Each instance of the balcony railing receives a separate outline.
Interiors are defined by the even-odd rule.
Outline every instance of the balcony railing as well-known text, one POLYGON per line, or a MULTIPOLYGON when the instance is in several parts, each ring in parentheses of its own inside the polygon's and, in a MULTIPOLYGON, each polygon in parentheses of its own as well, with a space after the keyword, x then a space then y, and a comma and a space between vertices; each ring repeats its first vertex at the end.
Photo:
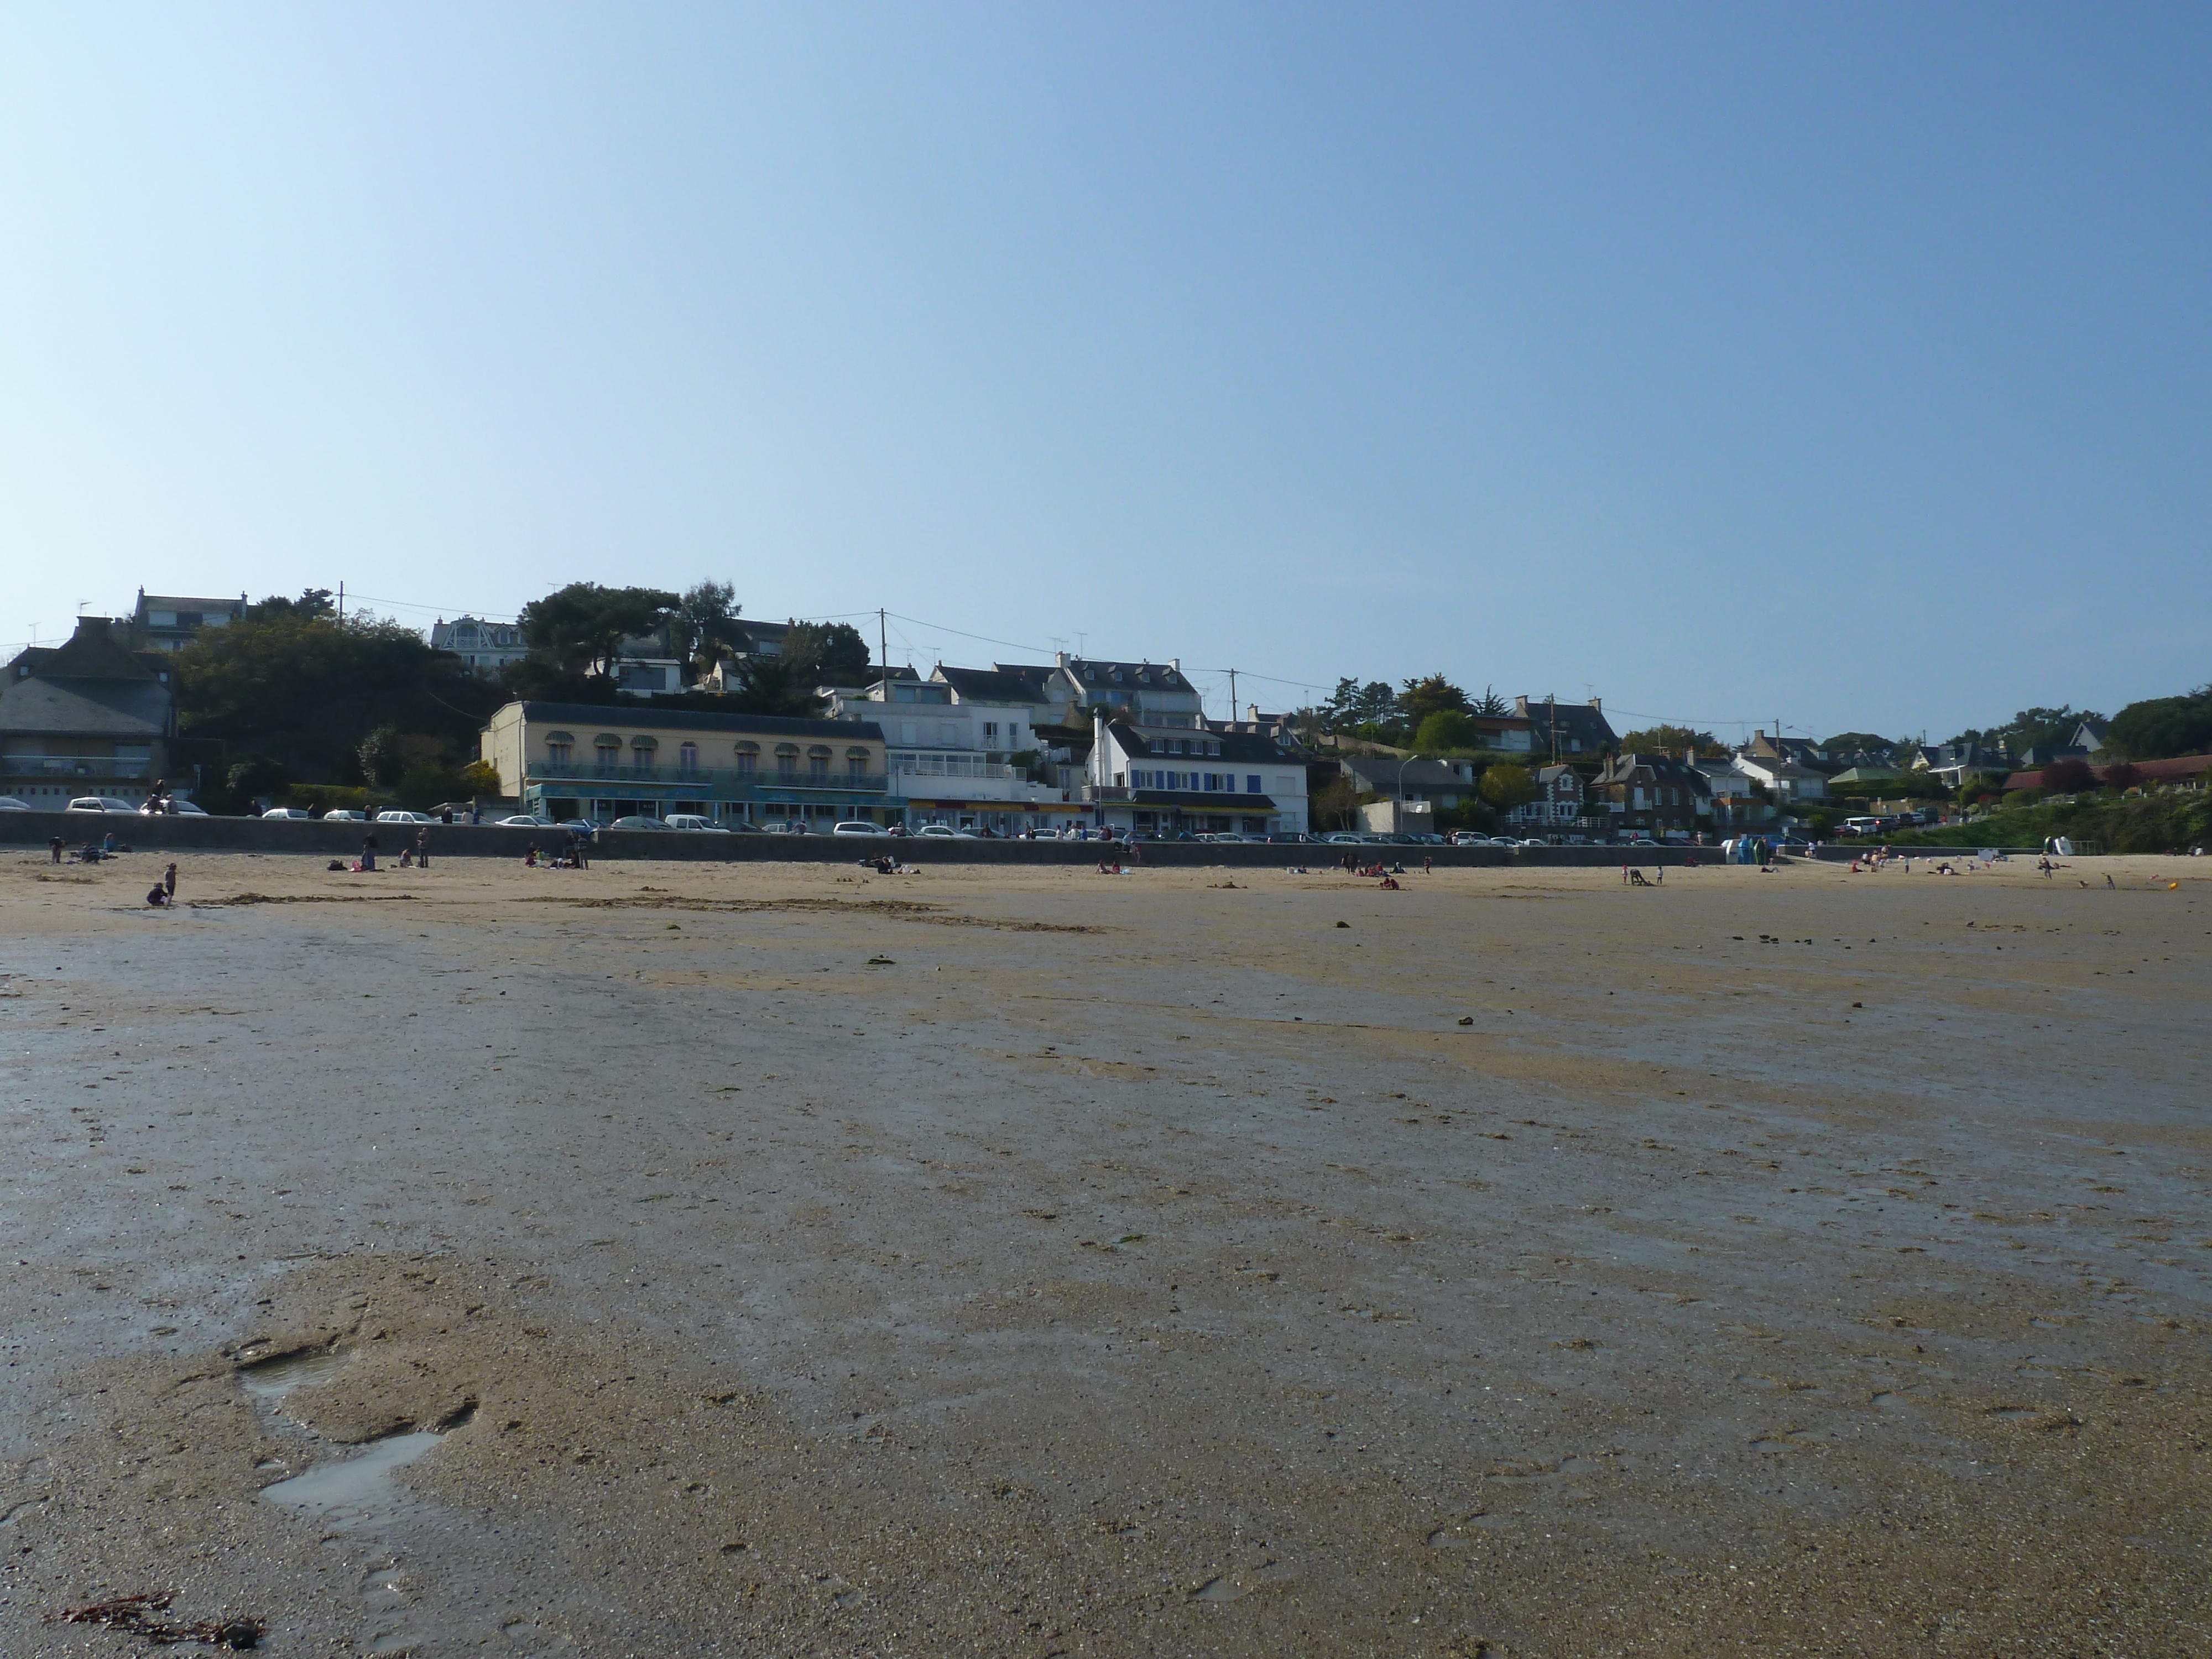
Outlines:
POLYGON ((664 792, 690 789, 725 799, 743 799, 754 791, 812 790, 860 793, 884 793, 888 781, 885 775, 831 771, 714 769, 687 769, 678 766, 636 765, 602 765, 589 762, 534 760, 526 763, 526 781, 541 785, 556 782, 616 787, 648 785, 664 792))
POLYGON ((11 776, 60 776, 146 780, 151 777, 152 762, 145 757, 54 756, 45 754, 11 754, 0 757, 0 769, 11 776))

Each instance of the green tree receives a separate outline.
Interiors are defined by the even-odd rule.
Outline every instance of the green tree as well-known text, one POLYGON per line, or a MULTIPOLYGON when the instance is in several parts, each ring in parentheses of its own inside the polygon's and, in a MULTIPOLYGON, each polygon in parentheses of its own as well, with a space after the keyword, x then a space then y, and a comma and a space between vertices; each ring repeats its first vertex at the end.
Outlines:
POLYGON ((1439 709, 1420 720, 1412 746, 1425 754, 1474 750, 1482 747, 1484 734, 1469 714, 1458 710, 1439 709))
POLYGON ((1728 752, 1711 733, 1668 723, 1626 733, 1620 738, 1620 752, 1678 752, 1686 750, 1698 757, 1717 757, 1728 752))
POLYGON ((696 585, 682 594, 675 613, 679 649, 690 664, 695 677, 705 674, 733 647, 738 635, 741 607, 735 605, 733 586, 708 580, 696 585))
POLYGON ((401 749, 401 734, 395 726, 386 725, 372 729, 362 739, 356 750, 360 775, 371 786, 387 787, 398 781, 407 763, 401 749))
POLYGON ((296 599, 270 596, 246 608, 249 620, 267 620, 280 617, 289 617, 305 619, 334 616, 336 609, 332 590, 309 588, 296 599))
POLYGON ((593 582, 577 582, 524 605, 518 619, 526 644, 566 668, 588 671, 611 662, 623 638, 650 635, 677 615, 683 601, 668 591, 636 587, 610 588, 593 582))
POLYGON ((1316 830, 1333 830, 1352 828, 1358 801, 1358 791, 1349 779, 1340 774, 1325 784, 1310 798, 1309 807, 1310 822, 1316 830))
POLYGON ((2141 701, 2124 707, 2109 724, 2106 748, 2117 757, 2138 761, 2212 752, 2212 684, 2183 696, 2141 701))
POLYGON ((1820 746, 1832 755, 1838 754, 1848 755, 1862 751, 1880 751, 1893 748, 1893 741, 1874 733, 1861 732, 1846 732, 1827 738, 1820 746))
POLYGON ((431 650, 419 634, 396 623, 356 616, 341 623, 331 616, 274 609, 218 629, 204 629, 175 659, 179 750, 184 759, 228 765, 242 756, 264 756, 301 783, 351 783, 360 777, 359 750, 372 731, 388 726, 457 758, 467 756, 484 720, 504 697, 500 687, 471 675, 458 657, 431 650))
POLYGON ((1528 769, 1516 764, 1500 763, 1488 767, 1482 775, 1480 788, 1485 799, 1503 812, 1532 800, 1537 793, 1535 781, 1528 769))
POLYGON ((1496 693, 1493 687, 1486 685, 1484 696, 1474 701, 1470 707, 1470 713, 1490 718, 1502 718, 1511 714, 1512 708, 1506 699, 1496 693))
POLYGON ((1447 711, 1466 714, 1469 708, 1468 700, 1464 690, 1449 682, 1441 672, 1419 678, 1407 680, 1397 701, 1397 713, 1409 724, 1418 727, 1422 721, 1433 714, 1447 711))
POLYGON ((731 690, 726 696, 713 700, 715 707, 736 713, 812 717, 822 712, 823 703, 813 690, 814 679, 795 673, 791 665, 781 659, 755 656, 739 659, 730 676, 731 690))
POLYGON ((1394 720, 1398 712, 1398 695, 1387 682, 1375 681, 1362 684, 1351 677, 1343 677, 1322 711, 1326 718, 1325 730, 1350 732, 1363 726, 1385 726, 1394 720))
POLYGON ((623 701, 614 680, 607 675, 566 665, 550 656, 533 653, 500 669, 496 680, 506 699, 612 706, 623 701))
POLYGON ((811 686, 823 684, 846 686, 863 685, 871 677, 872 654, 864 637, 850 623, 799 623, 789 627, 778 659, 788 668, 796 681, 811 686))

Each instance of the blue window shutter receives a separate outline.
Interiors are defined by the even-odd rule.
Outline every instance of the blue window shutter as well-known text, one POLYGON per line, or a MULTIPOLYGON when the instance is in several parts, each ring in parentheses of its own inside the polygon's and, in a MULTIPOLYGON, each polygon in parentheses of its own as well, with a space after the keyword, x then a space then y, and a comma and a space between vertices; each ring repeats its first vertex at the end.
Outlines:
POLYGON ((1255 775, 1247 775, 1247 793, 1258 794, 1262 793, 1261 776, 1255 775))

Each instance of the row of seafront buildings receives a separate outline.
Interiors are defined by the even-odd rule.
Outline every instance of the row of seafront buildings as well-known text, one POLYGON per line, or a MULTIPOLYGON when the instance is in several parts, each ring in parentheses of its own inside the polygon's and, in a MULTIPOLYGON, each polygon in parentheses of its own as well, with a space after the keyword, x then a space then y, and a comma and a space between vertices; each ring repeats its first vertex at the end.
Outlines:
POLYGON ((693 813, 717 821, 824 829, 840 820, 947 828, 1005 836, 1105 828, 1142 834, 1280 834, 1309 829, 1308 762, 1269 722, 1211 722, 1178 663, 1109 661, 1059 653, 1052 665, 998 665, 982 670, 938 665, 927 678, 898 670, 864 687, 829 689, 827 718, 811 720, 659 708, 648 699, 610 706, 516 702, 499 710, 484 730, 482 753, 524 811, 554 819, 693 813))
MULTIPOLYGON (((1482 763, 1407 756, 1299 731, 1290 718, 1246 709, 1242 719, 1212 720, 1179 665, 1060 655, 1050 664, 884 670, 866 686, 824 688, 825 719, 790 720, 671 708, 659 695, 680 688, 679 662, 643 643, 622 653, 614 706, 512 702, 493 717, 481 740, 507 799, 548 818, 694 812, 717 821, 821 827, 849 819, 1012 835, 1102 827, 1143 834, 1273 834, 1340 826, 1314 821, 1313 797, 1341 783, 1359 804, 1352 828, 1420 829, 1478 793, 1482 763)), ((1476 717, 1485 750, 1530 768, 1536 798, 1504 815, 1518 832, 1558 837, 1668 836, 1771 826, 1807 812, 1842 788, 1913 770, 1941 778, 1998 770, 2021 757, 1945 746, 1852 756, 1765 733, 1720 758, 1624 751, 1600 704, 1516 697, 1510 714, 1476 717)), ((169 654, 202 633, 242 620, 246 599, 165 597, 141 592, 130 617, 81 618, 73 638, 18 653, 0 681, 0 793, 51 808, 84 793, 130 797, 162 777, 189 794, 172 763, 177 718, 169 654)), ((526 651, 514 626, 465 617, 434 628, 431 642, 488 677, 526 651)), ((788 625, 748 622, 744 650, 774 655, 788 625)), ((2085 726, 2076 745, 2101 740, 2085 726)))

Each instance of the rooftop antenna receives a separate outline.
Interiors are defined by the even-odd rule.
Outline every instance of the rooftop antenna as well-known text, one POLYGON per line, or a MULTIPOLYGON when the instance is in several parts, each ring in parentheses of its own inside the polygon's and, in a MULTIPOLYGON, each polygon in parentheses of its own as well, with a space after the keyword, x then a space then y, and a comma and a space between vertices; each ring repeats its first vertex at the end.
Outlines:
POLYGON ((1078 657, 1087 656, 1087 632, 1079 631, 1075 635, 1078 646, 1078 657))

